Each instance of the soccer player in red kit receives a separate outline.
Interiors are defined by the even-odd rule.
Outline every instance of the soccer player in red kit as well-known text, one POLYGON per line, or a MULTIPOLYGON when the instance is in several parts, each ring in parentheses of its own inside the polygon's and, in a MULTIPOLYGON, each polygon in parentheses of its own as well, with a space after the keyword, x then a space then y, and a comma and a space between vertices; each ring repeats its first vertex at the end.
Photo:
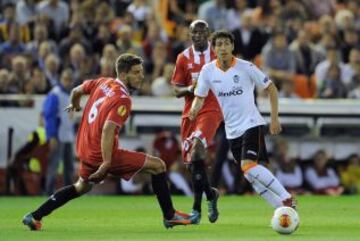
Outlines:
POLYGON ((190 34, 192 45, 188 48, 178 55, 174 72, 172 79, 172 83, 174 86, 175 93, 178 98, 185 97, 185 104, 182 116, 181 131, 182 151, 184 162, 189 165, 189 169, 191 173, 194 192, 194 198, 193 209, 191 215, 193 224, 199 224, 201 217, 201 204, 203 191, 205 192, 208 202, 208 217, 210 222, 215 222, 218 217, 217 202, 219 195, 218 190, 210 186, 205 168, 206 148, 213 138, 219 125, 223 119, 222 114, 217 101, 213 93, 209 94, 202 109, 197 117, 196 121, 192 122, 188 119, 189 112, 194 95, 194 89, 196 86, 197 79, 203 65, 210 62, 215 59, 215 55, 208 41, 210 31, 207 22, 200 20, 195 20, 190 25, 190 34))
POLYGON ((166 170, 164 162, 158 158, 147 154, 125 150, 118 147, 118 133, 130 114, 131 108, 131 101, 129 90, 138 88, 141 84, 143 77, 143 72, 142 59, 136 55, 130 54, 124 54, 119 56, 116 62, 116 68, 117 78, 101 78, 94 80, 89 80, 72 90, 70 98, 70 105, 65 109, 68 111, 81 111, 80 100, 82 95, 89 95, 83 114, 77 137, 77 143, 76 148, 80 163, 79 179, 75 184, 63 187, 57 191, 35 211, 28 214, 23 218, 23 223, 33 230, 37 230, 41 229, 41 219, 70 200, 78 197, 90 191, 93 185, 102 181, 109 173, 127 180, 139 172, 144 172, 152 175, 152 187, 156 195, 164 217, 164 226, 168 228, 178 225, 185 225, 191 223, 189 216, 174 209, 167 184, 165 172, 166 170))

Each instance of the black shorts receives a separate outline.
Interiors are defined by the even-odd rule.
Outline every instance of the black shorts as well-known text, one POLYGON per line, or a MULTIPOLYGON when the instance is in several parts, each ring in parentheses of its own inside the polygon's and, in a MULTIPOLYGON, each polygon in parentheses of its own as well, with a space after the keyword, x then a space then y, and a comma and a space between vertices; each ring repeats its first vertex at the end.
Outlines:
POLYGON ((267 154, 266 145, 264 139, 264 126, 257 126, 247 130, 243 135, 235 139, 229 140, 230 148, 236 162, 243 160, 252 160, 262 162, 268 162, 268 158, 267 154))

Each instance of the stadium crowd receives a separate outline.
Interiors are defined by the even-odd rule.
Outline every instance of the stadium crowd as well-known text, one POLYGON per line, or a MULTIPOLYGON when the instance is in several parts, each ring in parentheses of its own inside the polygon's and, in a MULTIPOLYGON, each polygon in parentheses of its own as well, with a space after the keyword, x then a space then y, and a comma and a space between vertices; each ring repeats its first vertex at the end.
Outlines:
POLYGON ((138 95, 170 96, 172 93, 169 89, 170 74, 177 56, 188 44, 188 26, 191 21, 198 18, 206 20, 213 31, 224 28, 232 30, 236 40, 234 53, 245 59, 253 61, 263 69, 276 83, 281 90, 281 97, 298 98, 360 98, 360 52, 359 48, 360 14, 360 3, 355 0, 324 0, 320 1, 306 0, 261 0, 255 1, 239 0, 183 1, 167 0, 119 0, 115 1, 95 0, 47 0, 43 1, 29 0, 2 0, 0 27, 0 94, 45 94, 58 83, 62 69, 71 68, 73 72, 73 82, 76 86, 84 80, 101 75, 114 76, 113 64, 118 53, 131 52, 144 56, 146 69, 146 82, 138 95))
MULTIPOLYGON (((0 94, 46 94, 59 83, 62 75, 71 71, 72 85, 77 86, 85 80, 101 76, 115 76, 114 63, 118 55, 125 52, 131 52, 144 57, 145 80, 141 90, 134 95, 161 96, 172 96, 171 79, 177 55, 189 45, 188 32, 189 23, 198 18, 206 20, 213 31, 225 28, 231 30, 235 37, 235 54, 241 58, 252 61, 268 74, 278 87, 280 97, 293 98, 360 98, 360 2, 356 0, 201 0, 194 1, 184 0, 44 0, 1 0, 0 24, 0 94)), ((278 153, 272 153, 275 160, 271 162, 277 176, 286 187, 298 193, 304 193, 310 190, 316 193, 331 194, 340 194, 344 191, 340 184, 345 184, 345 191, 349 193, 359 192, 359 156, 349 157, 349 166, 340 167, 340 175, 332 169, 326 169, 329 158, 322 150, 314 156, 315 164, 308 168, 298 167, 295 161, 286 157, 286 143, 279 143, 278 153), (323 183, 330 182, 329 186, 318 186, 320 177, 328 177, 323 183)), ((183 186, 174 187, 186 194, 191 194, 191 188, 185 186, 188 181, 179 179, 186 172, 181 169, 182 175, 175 174, 179 168, 170 168, 174 184, 183 183, 183 186)), ((231 175, 227 175, 228 179, 224 178, 226 192, 241 193, 246 192, 246 187, 239 185, 243 190, 235 190, 234 183, 245 181, 231 179, 231 175)), ((225 172, 231 173, 236 169, 229 164, 225 172)), ((10 103, 0 102, 4 107, 10 103)))

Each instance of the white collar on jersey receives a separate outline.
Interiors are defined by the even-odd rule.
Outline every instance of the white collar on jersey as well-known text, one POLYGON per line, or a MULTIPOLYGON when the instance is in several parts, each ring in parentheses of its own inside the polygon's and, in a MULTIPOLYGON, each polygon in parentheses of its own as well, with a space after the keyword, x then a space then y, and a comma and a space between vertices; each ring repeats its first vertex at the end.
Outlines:
POLYGON ((209 63, 211 60, 211 52, 210 47, 211 49, 211 44, 212 43, 208 42, 208 48, 206 50, 202 52, 198 51, 195 50, 194 45, 191 46, 194 56, 194 63, 199 64, 200 62, 200 54, 202 54, 203 53, 205 58, 205 63, 209 63))

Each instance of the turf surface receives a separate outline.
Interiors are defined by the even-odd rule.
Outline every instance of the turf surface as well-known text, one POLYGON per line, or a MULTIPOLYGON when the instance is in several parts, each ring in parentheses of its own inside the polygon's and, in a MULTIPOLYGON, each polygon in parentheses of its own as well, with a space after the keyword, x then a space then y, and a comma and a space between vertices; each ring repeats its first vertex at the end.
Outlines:
MULTIPOLYGON (((192 241, 200 240, 207 241, 223 241, 250 240, 254 241, 291 240, 322 241, 360 241, 360 196, 326 197, 307 196, 298 198, 299 202, 300 227, 293 235, 280 235, 271 230, 269 224, 273 209, 258 197, 244 196, 233 196, 221 197, 219 204, 220 217, 216 224, 210 224, 207 219, 205 202, 203 206, 203 217, 200 225, 183 227, 177 227, 167 230, 163 227, 159 209, 155 197, 151 196, 87 196, 72 201, 43 220, 43 230, 39 232, 29 231, 21 222, 22 216, 39 205, 44 199, 43 197, 27 198, 0 197, 0 241, 22 240, 27 241, 57 240, 64 241, 85 241, 137 240, 142 241, 149 240, 160 241, 164 240, 171 241, 183 240, 192 241)), ((174 197, 174 202, 177 208, 187 211, 191 208, 192 199, 185 197, 174 197)))

